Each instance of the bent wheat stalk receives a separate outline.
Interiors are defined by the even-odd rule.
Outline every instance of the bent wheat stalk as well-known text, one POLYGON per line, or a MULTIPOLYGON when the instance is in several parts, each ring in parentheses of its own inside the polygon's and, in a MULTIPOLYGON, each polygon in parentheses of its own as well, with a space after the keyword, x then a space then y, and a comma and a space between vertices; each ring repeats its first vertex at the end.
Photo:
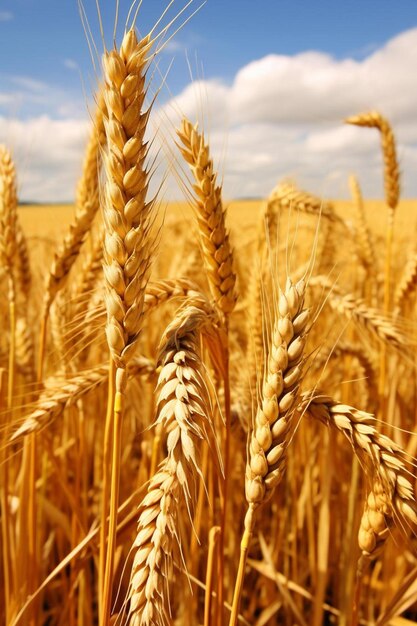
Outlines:
POLYGON ((353 624, 357 623, 363 572, 366 563, 378 556, 389 533, 389 528, 394 519, 403 519, 412 525, 417 525, 417 514, 413 486, 409 478, 406 456, 403 450, 388 437, 380 434, 375 427, 376 421, 373 416, 348 405, 339 403, 328 396, 323 396, 314 392, 304 394, 302 403, 303 411, 327 425, 341 431, 348 440, 364 469, 372 475, 371 492, 367 499, 359 530, 358 541, 362 554, 358 564, 357 579, 352 620, 353 624))
POLYGON ((314 367, 317 367, 317 371, 321 367, 329 362, 337 362, 346 355, 356 359, 363 372, 368 390, 368 398, 377 405, 378 395, 377 374, 374 365, 371 353, 362 345, 357 346, 353 343, 349 343, 339 342, 331 351, 330 355, 325 352, 318 357, 314 362, 314 367))
POLYGON ((328 396, 306 392, 303 396, 304 410, 314 418, 342 432, 349 441, 355 453, 366 468, 370 468, 379 486, 372 485, 375 491, 382 487, 395 513, 413 524, 417 524, 417 518, 413 486, 409 478, 408 465, 405 453, 397 444, 388 437, 379 433, 376 427, 376 421, 373 415, 344 404, 339 403, 328 396))
POLYGON ((345 122, 353 125, 371 128, 376 128, 380 131, 382 149, 384 162, 384 182, 386 202, 392 213, 397 206, 400 194, 400 176, 398 163, 396 153, 395 137, 391 127, 387 119, 382 116, 378 111, 371 111, 346 118, 345 122))
MULTIPOLYGON (((347 118, 346 123, 364 127, 376 128, 380 131, 382 149, 384 162, 384 178, 385 198, 389 209, 386 236, 386 246, 384 280, 384 314, 388 315, 391 303, 391 271, 395 210, 398 204, 400 193, 400 175, 396 151, 395 136, 388 121, 377 111, 372 111, 347 118)), ((380 396, 384 395, 386 387, 385 383, 386 371, 386 347, 382 344, 381 353, 381 369, 379 385, 380 396)))

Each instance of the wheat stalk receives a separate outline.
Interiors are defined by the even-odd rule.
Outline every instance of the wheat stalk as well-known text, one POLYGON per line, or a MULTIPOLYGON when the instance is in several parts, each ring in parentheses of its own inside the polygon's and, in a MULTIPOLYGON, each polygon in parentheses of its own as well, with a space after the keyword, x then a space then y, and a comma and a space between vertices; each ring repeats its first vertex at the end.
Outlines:
POLYGON ((110 455, 110 437, 112 437, 112 453, 109 534, 106 556, 104 561, 104 545, 107 523, 107 502, 109 457, 103 460, 104 483, 102 501, 102 551, 100 557, 100 575, 102 594, 101 613, 103 626, 109 624, 117 518, 117 507, 119 486, 120 442, 127 376, 126 369, 138 348, 140 332, 142 328, 144 295, 149 276, 154 244, 150 235, 154 200, 147 202, 148 176, 145 163, 148 151, 145 135, 150 109, 145 109, 146 85, 146 71, 149 64, 148 55, 153 42, 149 35, 139 40, 133 27, 125 33, 119 50, 113 49, 103 56, 104 84, 106 148, 103 153, 105 177, 103 214, 105 226, 104 253, 104 262, 103 266, 106 289, 105 299, 107 312, 106 336, 115 372, 115 392, 114 400, 109 386, 109 403, 105 431, 105 449, 110 455))
MULTIPOLYGON (((14 275, 16 243, 17 205, 17 192, 15 167, 10 153, 5 146, 0 145, 0 268, 4 268, 7 278, 8 289, 9 323, 10 333, 6 403, 7 409, 5 424, 5 435, 7 439, 11 417, 12 405, 15 383, 15 345, 16 325, 15 302, 16 293, 14 275)), ((5 597, 5 618, 9 621, 13 591, 13 574, 9 530, 10 526, 9 497, 9 474, 7 461, 2 468, 1 477, 2 487, 0 494, 2 512, 1 523, 3 554, 3 562, 5 597)))
MULTIPOLYGON (((388 316, 391 306, 391 265, 394 231, 394 218, 395 212, 400 196, 400 175, 396 152, 395 138, 389 122, 377 111, 370 112, 347 118, 345 121, 350 124, 366 127, 376 128, 380 131, 382 149, 384 162, 384 185, 386 202, 389 208, 386 235, 386 246, 384 280, 384 314, 388 316)), ((386 345, 381 345, 380 363, 381 361, 379 388, 380 395, 384 398, 386 371, 387 366, 386 351, 386 345)), ((385 410, 385 403, 383 400, 383 410, 385 410)))

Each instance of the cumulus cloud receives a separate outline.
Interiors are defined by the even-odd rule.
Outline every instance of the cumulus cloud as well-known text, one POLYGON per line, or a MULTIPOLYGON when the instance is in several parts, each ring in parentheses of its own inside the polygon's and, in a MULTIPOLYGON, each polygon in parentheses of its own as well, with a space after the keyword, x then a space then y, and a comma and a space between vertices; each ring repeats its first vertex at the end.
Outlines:
MULTIPOLYGON (((156 125, 163 124, 165 128, 160 137, 174 136, 174 129, 181 112, 202 123, 201 109, 205 114, 204 128, 208 131, 213 154, 222 160, 226 190, 229 197, 265 196, 281 177, 289 175, 311 191, 336 197, 348 195, 347 177, 352 171, 358 174, 366 196, 382 196, 382 171, 378 132, 374 130, 343 126, 343 117, 363 111, 377 108, 392 121, 398 138, 398 148, 405 195, 417 195, 417 73, 417 28, 400 34, 378 49, 373 49, 363 58, 336 59, 329 55, 315 51, 289 56, 272 54, 252 62, 241 68, 230 84, 213 79, 191 83, 174 99, 156 110, 156 125)), ((82 152, 88 126, 85 102, 81 108, 82 116, 68 108, 68 99, 57 90, 20 76, 13 84, 13 89, 0 93, 0 111, 9 105, 11 96, 24 92, 31 106, 41 107, 45 97, 54 103, 47 116, 33 115, 28 119, 14 122, 14 141, 19 153, 24 154, 25 174, 22 184, 22 197, 43 200, 55 200, 71 198, 82 157, 82 152)), ((0 141, 4 140, 4 132, 11 132, 11 125, 0 117, 0 141)), ((172 186, 170 195, 179 197, 180 192, 172 186)))
POLYGON ((18 173, 19 195, 22 200, 45 202, 67 202, 72 200, 77 179, 81 172, 82 155, 88 135, 89 126, 86 120, 67 119, 63 120, 51 119, 48 115, 22 121, 18 120, 8 120, 0 117, 0 138, 10 146, 18 166, 18 173))
MULTIPOLYGON (((190 118, 200 117, 202 100, 210 121, 212 145, 220 144, 217 137, 219 131, 227 133, 228 157, 225 167, 226 189, 231 196, 266 195, 279 178, 288 174, 296 177, 299 182, 317 192, 337 196, 347 195, 347 175, 353 170, 359 174, 366 194, 380 196, 382 192, 381 163, 378 132, 343 126, 343 119, 349 115, 377 108, 393 122, 398 139, 405 194, 417 195, 417 185, 414 166, 417 157, 417 77, 414 69, 417 63, 417 29, 412 29, 397 36, 361 60, 353 59, 336 59, 329 55, 313 51, 292 56, 270 55, 250 63, 239 71, 230 85, 217 81, 207 81, 187 87, 175 101, 190 118)), ((169 103, 164 109, 164 114, 174 118, 175 103, 169 103)))

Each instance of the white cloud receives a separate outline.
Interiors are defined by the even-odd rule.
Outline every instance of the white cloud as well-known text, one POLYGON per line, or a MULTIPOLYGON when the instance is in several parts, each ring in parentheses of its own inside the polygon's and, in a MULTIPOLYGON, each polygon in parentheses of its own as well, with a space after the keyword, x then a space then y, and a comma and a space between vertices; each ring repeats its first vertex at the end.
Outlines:
MULTIPOLYGON (((338 196, 347 194, 347 177, 352 170, 358 173, 367 195, 382 196, 380 147, 377 131, 343 126, 343 119, 352 114, 377 108, 392 121, 398 140, 398 150, 403 176, 404 194, 417 195, 417 179, 414 166, 417 158, 417 77, 415 70, 417 63, 417 28, 400 34, 362 60, 348 59, 338 60, 326 54, 313 51, 292 56, 268 55, 241 68, 230 85, 215 81, 207 81, 185 89, 176 100, 184 112, 193 119, 201 118, 201 100, 210 121, 210 139, 214 154, 221 144, 216 135, 227 128, 228 158, 225 167, 226 190, 231 196, 265 195, 281 176, 289 174, 297 177, 299 183, 321 193, 338 196)), ((172 103, 168 105, 170 118, 175 107, 172 103)))
POLYGON ((5 117, 32 118, 39 116, 48 115, 52 118, 57 117, 75 117, 86 118, 87 104, 82 93, 74 93, 60 87, 26 76, 3 75, 0 94, 0 115, 5 117))
POLYGON ((7 22, 12 20, 14 16, 12 12, 10 11, 0 11, 0 22, 7 22))
POLYGON ((69 201, 73 198, 77 177, 81 174, 82 154, 88 135, 88 123, 83 120, 68 119, 64 120, 54 120, 47 116, 22 121, 18 120, 8 120, 0 117, 0 140, 6 142, 11 149, 17 164, 19 195, 22 200, 35 200, 41 202, 61 202, 69 201))
MULTIPOLYGON (((165 125, 160 137, 173 136, 180 112, 203 124, 201 110, 206 114, 204 125, 217 161, 222 160, 226 193, 230 197, 266 195, 279 179, 289 175, 311 191, 337 197, 348 195, 347 178, 352 171, 357 173, 367 196, 382 196, 382 167, 378 132, 372 129, 363 129, 342 125, 345 116, 376 108, 392 121, 396 134, 405 195, 417 195, 417 73, 417 28, 400 34, 364 58, 337 59, 319 52, 305 52, 294 56, 270 55, 242 67, 230 85, 215 79, 191 83, 176 99, 160 107, 156 123, 165 125)), ((10 138, 23 165, 22 197, 52 201, 71 197, 80 168, 87 125, 86 103, 80 100, 72 106, 66 93, 25 77, 17 77, 11 84, 13 88, 0 93, 0 108, 11 106, 11 95, 25 97, 26 108, 50 105, 47 116, 35 113, 28 119, 11 123, 0 119, 0 141, 10 138)), ((173 184, 169 189, 171 198, 181 194, 173 184)))

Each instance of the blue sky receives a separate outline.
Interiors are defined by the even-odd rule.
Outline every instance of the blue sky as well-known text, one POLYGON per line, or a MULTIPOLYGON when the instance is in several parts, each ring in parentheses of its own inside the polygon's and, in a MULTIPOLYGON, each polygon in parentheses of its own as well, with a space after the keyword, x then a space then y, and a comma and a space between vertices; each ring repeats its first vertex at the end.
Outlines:
MULTIPOLYGON (((187 50, 195 74, 204 75, 208 86, 205 91, 215 99, 207 105, 215 111, 219 91, 229 88, 231 95, 240 102, 247 101, 248 94, 237 93, 242 80, 248 90, 256 83, 261 99, 263 92, 257 76, 251 84, 245 82, 254 69, 270 83, 279 79, 283 58, 288 64, 289 77, 299 70, 296 60, 303 64, 306 76, 301 80, 300 96, 304 97, 307 110, 311 93, 308 86, 316 68, 326 72, 326 86, 332 76, 337 88, 328 95, 336 101, 342 95, 340 91, 371 70, 372 91, 366 91, 357 105, 381 106, 401 126, 409 112, 393 104, 388 93, 382 93, 380 83, 388 84, 390 79, 381 60, 380 66, 368 61, 398 36, 417 27, 417 0, 312 1, 298 0, 209 0, 171 42, 160 58, 161 72, 175 58, 168 80, 171 93, 180 96, 185 109, 190 112, 190 104, 185 97, 190 81, 185 55, 187 50), (338 71, 349 78, 338 81, 338 71), (196 57, 201 67, 196 72, 196 57), (356 75, 347 61, 355 66, 356 75), (313 55, 318 53, 324 54, 318 59, 313 55), (381 77, 374 73, 381 69, 381 77)), ((52 121, 86 120, 86 105, 83 88, 90 94, 94 83, 94 72, 76 0, 0 0, 0 123, 0 141, 13 141, 18 155, 23 124, 30 120, 48 133, 45 119, 52 121), (13 132, 5 122, 11 118, 20 123, 13 132)), ((233 122, 222 120, 223 128, 213 129, 214 144, 220 145, 220 133, 225 131, 232 140, 242 141, 242 132, 254 133, 254 126, 273 122, 277 140, 300 143, 303 136, 318 142, 312 135, 314 122, 309 114, 304 121, 300 112, 291 120, 291 106, 284 117, 275 118, 272 109, 285 93, 268 90, 271 110, 262 112, 266 117, 249 120, 247 115, 241 117, 240 136, 233 122), (284 130, 298 124, 298 132, 289 138, 284 130)), ((142 33, 147 31, 166 5, 166 0, 144 0, 137 24, 142 33)), ((100 0, 107 43, 111 43, 115 0, 100 0)), ((73 126, 77 142, 66 147, 67 153, 58 160, 72 165, 72 178, 76 175, 75 160, 77 146, 81 146, 82 128, 73 126)), ((99 35, 95 0, 85 0, 84 5, 100 51, 102 47, 99 35)), ((40 187, 27 182, 41 176, 39 162, 36 176, 29 173, 23 186, 25 194, 43 195, 40 187)), ((322 116, 317 115, 317 129, 331 132, 322 124, 336 121, 336 103, 333 116, 330 106, 322 116)), ((390 71, 396 73, 396 62, 403 75, 400 52, 394 50, 390 71)), ((120 22, 122 27, 131 1, 120 0, 120 22)), ((265 193, 272 178, 272 174, 259 188, 247 189, 248 194, 265 193)), ((70 199, 71 177, 69 173, 59 188, 70 199)), ((410 80, 403 76, 401 84, 410 89, 417 86, 410 67, 410 80)), ((24 154, 27 172, 36 152, 33 147, 24 154)), ((410 36, 403 45, 405 59, 413 48, 414 39, 410 36)), ((371 176, 367 191, 376 193, 379 181, 371 176)), ((409 153, 417 141, 413 133, 402 154, 409 153)), ((291 173, 300 172, 302 163, 290 159, 291 173)), ((177 0, 168 15, 173 16, 185 3, 177 0)), ((54 131, 69 134, 69 127, 54 125, 54 131)), ((417 193, 417 187, 410 181, 406 187, 409 193, 417 193)), ((306 173, 305 182, 314 181, 318 176, 306 173)), ((186 15, 199 6, 198 0, 194 0, 186 15)), ((234 194, 240 183, 236 177, 231 189, 234 194)), ((338 188, 330 186, 332 192, 343 191, 340 183, 338 188)), ((368 150, 375 149, 372 138, 368 150)), ((324 171, 323 178, 329 177, 329 171, 324 171)))
MULTIPOLYGON (((209 0, 175 38, 175 42, 166 52, 165 67, 172 57, 177 57, 169 75, 169 87, 175 94, 190 81, 183 50, 187 50, 193 64, 196 53, 206 78, 215 77, 230 82, 239 68, 251 61, 271 53, 292 55, 303 51, 314 50, 326 52, 337 58, 347 57, 361 58, 396 34, 417 25, 417 0, 350 0, 338 2, 334 0, 209 0)), ((0 84, 10 76, 24 76, 54 85, 58 89, 72 90, 75 98, 81 94, 83 80, 88 90, 94 74, 76 0, 0 0, 0 58, 4 60, 0 68, 0 84)), ((138 28, 147 31, 166 6, 166 0, 145 0, 139 13, 138 28)), ((100 4, 108 42, 112 39, 115 4, 112 0, 100 0, 100 4)), ((95 0, 83 0, 100 52, 101 46, 95 0)), ((130 0, 120 0, 120 22, 122 26, 130 5, 130 0)), ((176 0, 169 14, 175 16, 175 7, 182 8, 182 0, 176 0)), ((202 4, 195 0, 186 15, 202 4)))

